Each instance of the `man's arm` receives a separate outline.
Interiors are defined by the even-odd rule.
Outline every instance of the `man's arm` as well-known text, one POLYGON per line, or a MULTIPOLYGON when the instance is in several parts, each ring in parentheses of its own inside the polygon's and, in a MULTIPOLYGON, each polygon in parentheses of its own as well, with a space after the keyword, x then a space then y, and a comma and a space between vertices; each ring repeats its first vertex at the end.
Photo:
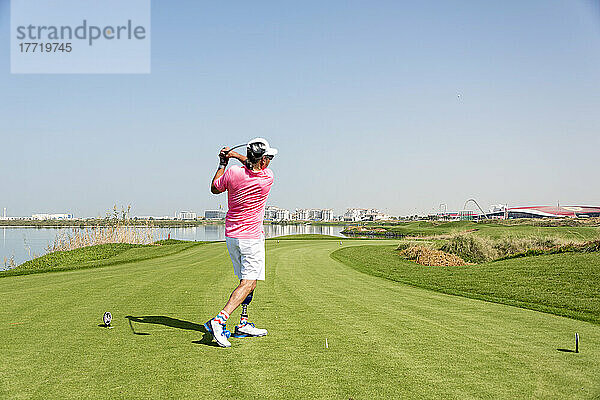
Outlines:
POLYGON ((246 164, 247 157, 240 154, 234 151, 229 151, 226 155, 227 159, 234 158, 238 160, 244 165, 246 164))
POLYGON ((215 185, 215 181, 223 175, 227 166, 228 162, 228 153, 229 148, 225 147, 220 151, 219 155, 220 163, 218 169, 215 174, 211 182, 211 193, 215 194, 219 194, 225 191, 223 190, 219 190, 215 185))
POLYGON ((211 182, 211 193, 215 194, 219 194, 223 192, 216 188, 215 183, 215 181, 223 175, 225 171, 225 167, 220 165, 213 178, 211 182))
POLYGON ((215 187, 215 181, 223 175, 227 166, 229 159, 234 158, 240 161, 242 165, 246 165, 247 157, 240 154, 234 151, 230 151, 228 147, 224 147, 220 152, 219 156, 220 160, 220 165, 211 182, 211 192, 214 194, 218 194, 223 193, 219 189, 215 187))

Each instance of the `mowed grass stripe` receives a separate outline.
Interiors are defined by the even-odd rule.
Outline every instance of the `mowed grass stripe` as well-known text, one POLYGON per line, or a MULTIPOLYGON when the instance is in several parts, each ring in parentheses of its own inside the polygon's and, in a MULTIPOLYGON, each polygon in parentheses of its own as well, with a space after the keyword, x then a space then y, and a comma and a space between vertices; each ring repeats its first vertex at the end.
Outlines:
POLYGON ((332 257, 355 269, 365 273, 403 283, 447 293, 528 308, 600 324, 600 253, 568 253, 526 257, 459 267, 429 267, 420 265, 405 259, 391 246, 362 246, 341 249, 332 253, 332 257))
MULTIPOLYGON (((381 332, 375 334, 394 344, 396 351, 400 350, 400 354, 410 349, 422 351, 408 351, 407 356, 410 361, 399 367, 419 370, 417 375, 426 376, 431 367, 429 363, 439 350, 444 354, 449 349, 455 349, 460 352, 459 344, 478 347, 477 355, 481 356, 481 364, 469 372, 476 375, 489 369, 486 348, 502 357, 517 359, 510 361, 506 367, 510 371, 510 364, 518 363, 526 370, 537 369, 544 370, 544 366, 535 362, 531 366, 531 347, 538 351, 548 351, 548 342, 529 339, 547 336, 548 331, 540 325, 530 323, 529 318, 548 319, 545 315, 502 306, 490 305, 476 301, 466 301, 470 304, 465 307, 465 299, 433 294, 399 285, 388 285, 385 281, 360 274, 353 274, 341 266, 316 273, 311 290, 320 285, 326 286, 325 292, 346 291, 342 303, 335 303, 334 311, 345 307, 345 313, 335 313, 331 324, 346 326, 350 331, 359 328, 361 323, 374 324, 381 332), (503 330, 500 321, 512 328, 503 330), (428 362, 421 366, 420 357, 424 357, 428 362), (354 299, 353 303, 347 303, 348 298, 354 299)), ((444 365, 457 356, 452 353, 438 359, 434 364, 444 365)), ((388 353, 383 352, 384 357, 377 362, 383 366, 388 360, 388 353)), ((314 254, 315 248, 311 247, 297 254, 314 254)), ((519 371, 513 378, 520 384, 523 371, 519 371)), ((375 340, 364 348, 372 348, 378 344, 375 340)), ((318 305, 325 308, 331 298, 318 305)), ((450 369, 447 374, 441 374, 446 378, 453 373, 450 369)), ((364 337, 369 341, 372 331, 364 337)), ((510 378, 506 388, 511 388, 510 378)), ((494 393, 501 393, 496 386, 494 393)), ((289 266, 292 260, 286 260, 289 266)))
MULTIPOLYGON (((0 298, 7 311, 0 315, 1 350, 8 367, 0 372, 1 385, 10 397, 113 398, 182 397, 209 398, 395 398, 405 396, 427 398, 535 397, 554 398, 588 398, 599 392, 600 374, 595 366, 600 355, 600 328, 591 324, 517 308, 440 294, 363 274, 329 258, 332 251, 341 247, 337 241, 267 241, 267 281, 260 283, 251 310, 251 319, 270 330, 267 338, 233 339, 234 348, 222 349, 199 343, 203 336, 199 326, 221 308, 236 283, 224 243, 202 246, 159 259, 98 269, 0 279, 0 298), (556 348, 572 346, 572 337, 576 331, 582 335, 582 354, 559 353, 556 348), (110 330, 97 327, 104 310, 113 311, 115 328, 110 330), (160 316, 162 323, 132 323, 135 333, 129 327, 126 317, 160 316), (22 325, 9 325, 23 318, 22 325), (327 336, 330 349, 324 347, 327 336)), ((343 241, 343 246, 368 243, 382 244, 387 242, 343 241)), ((231 329, 240 315, 232 315, 231 329)))

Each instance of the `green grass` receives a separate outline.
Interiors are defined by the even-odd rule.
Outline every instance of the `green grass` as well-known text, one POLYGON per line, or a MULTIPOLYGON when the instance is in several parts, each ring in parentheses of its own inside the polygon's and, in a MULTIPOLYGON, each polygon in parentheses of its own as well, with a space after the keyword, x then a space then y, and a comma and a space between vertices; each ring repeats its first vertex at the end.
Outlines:
POLYGON ((134 261, 138 261, 170 255, 198 245, 204 244, 207 242, 188 242, 172 240, 157 241, 157 245, 139 245, 119 243, 90 246, 70 251, 57 251, 26 262, 13 269, 5 271, 0 271, 0 278, 4 277, 29 274, 93 268, 122 264, 134 261))
POLYGON ((359 271, 383 278, 445 293, 522 307, 569 317, 600 324, 600 253, 568 253, 526 257, 460 267, 430 267, 419 265, 400 256, 393 246, 361 246, 343 248, 333 253, 332 257, 359 271))
POLYGON ((249 310, 251 319, 270 333, 264 338, 233 339, 231 349, 214 348, 201 324, 220 310, 236 283, 224 242, 195 246, 158 258, 148 258, 155 249, 144 247, 128 250, 121 255, 134 251, 145 260, 98 268, 0 278, 0 352, 3 366, 0 370, 0 398, 122 399, 143 398, 282 399, 465 398, 592 398, 600 393, 600 325, 514 307, 443 294, 362 273, 330 258, 335 249, 360 245, 392 245, 398 241, 310 240, 267 241, 267 281, 260 282, 249 310), (114 329, 99 328, 103 312, 112 311, 114 329), (572 349, 574 332, 581 334, 581 354, 556 350, 572 349))
POLYGON ((600 239, 600 227, 589 226, 573 227, 566 226, 552 227, 545 227, 526 225, 508 226, 500 224, 488 223, 490 224, 478 224, 478 230, 475 234, 490 238, 523 237, 531 237, 554 238, 579 241, 587 241, 600 239))
MULTIPOLYGON (((293 235, 280 236, 268 239, 267 240, 275 241, 284 240, 336 240, 340 241, 345 240, 349 240, 346 238, 328 235, 314 234, 295 234, 293 235)), ((351 239, 354 240, 356 239, 351 239)))
POLYGON ((475 230, 469 234, 490 238, 527 237, 560 238, 562 239, 582 241, 600 239, 600 227, 596 226, 558 226, 554 227, 548 226, 539 226, 535 225, 536 221, 532 221, 528 224, 524 223, 517 225, 510 225, 500 222, 494 222, 478 223, 467 221, 446 222, 422 221, 395 224, 393 225, 370 225, 366 227, 369 229, 384 228, 390 233, 398 237, 409 236, 425 236, 448 235, 475 230))

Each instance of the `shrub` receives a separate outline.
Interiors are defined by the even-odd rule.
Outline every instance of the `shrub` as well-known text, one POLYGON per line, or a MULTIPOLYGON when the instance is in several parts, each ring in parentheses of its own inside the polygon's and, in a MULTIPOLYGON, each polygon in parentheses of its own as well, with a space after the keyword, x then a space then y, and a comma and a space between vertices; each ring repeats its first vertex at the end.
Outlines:
POLYGON ((463 266, 468 264, 464 260, 454 254, 450 254, 440 250, 435 250, 423 246, 417 245, 415 246, 411 246, 401 251, 400 254, 406 257, 407 259, 412 260, 422 265, 429 266, 463 266))
POLYGON ((461 234, 451 237, 441 248, 441 250, 457 255, 470 262, 478 263, 507 258, 508 257, 538 255, 564 247, 566 249, 570 246, 581 246, 567 241, 555 238, 531 237, 504 237, 497 239, 493 239, 461 234))
POLYGON ((491 241, 470 235, 457 235, 450 238, 441 248, 442 251, 456 255, 469 262, 476 263, 480 263, 497 258, 498 250, 493 247, 491 241))
POLYGON ((397 246, 396 250, 401 251, 406 249, 410 247, 410 243, 408 242, 402 242, 397 246))

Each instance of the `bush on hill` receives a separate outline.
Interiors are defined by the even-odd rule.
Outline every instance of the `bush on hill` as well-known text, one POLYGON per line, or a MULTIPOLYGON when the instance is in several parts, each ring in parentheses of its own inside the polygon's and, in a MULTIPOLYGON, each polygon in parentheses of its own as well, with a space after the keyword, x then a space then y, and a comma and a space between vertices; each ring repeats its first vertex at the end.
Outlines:
POLYGON ((456 255, 469 262, 480 263, 508 257, 518 254, 529 252, 536 253, 544 253, 556 248, 563 246, 575 246, 570 242, 556 238, 530 237, 511 237, 489 238, 478 236, 460 234, 451 237, 441 248, 441 250, 456 255))

